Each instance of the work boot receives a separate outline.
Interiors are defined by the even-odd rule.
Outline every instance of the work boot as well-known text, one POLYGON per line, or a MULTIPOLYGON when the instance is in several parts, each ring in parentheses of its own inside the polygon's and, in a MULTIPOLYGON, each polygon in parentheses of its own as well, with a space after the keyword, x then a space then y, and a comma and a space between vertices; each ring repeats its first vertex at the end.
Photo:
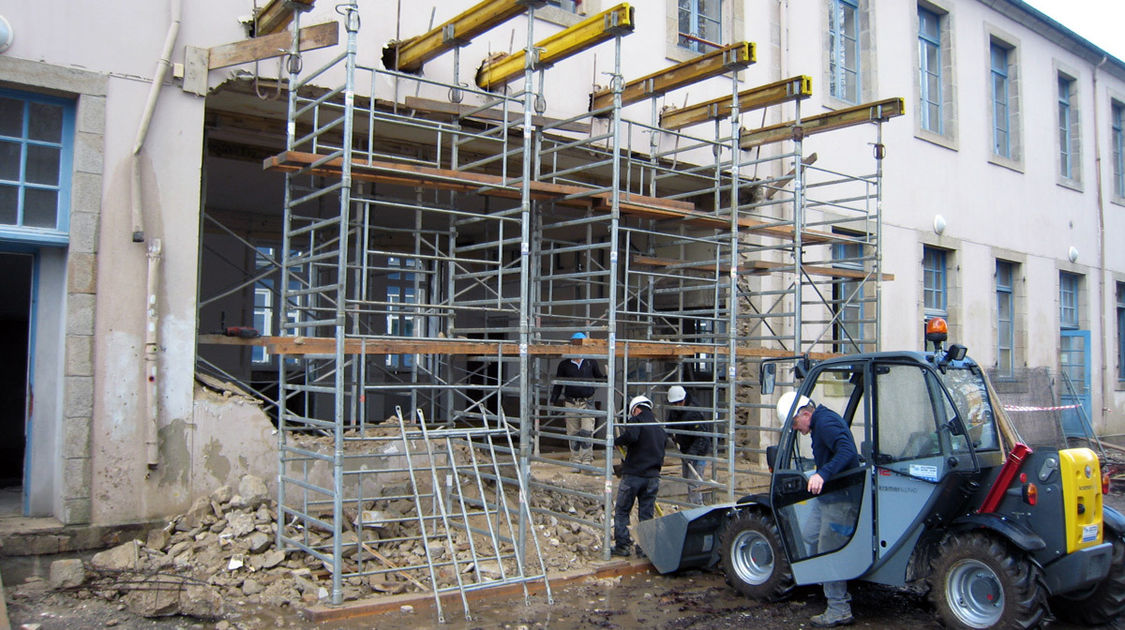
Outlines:
POLYGON ((630 550, 628 546, 616 546, 611 548, 611 556, 620 557, 628 557, 631 555, 630 550))
POLYGON ((850 612, 839 612, 828 609, 824 613, 812 616, 810 619, 812 625, 818 627, 831 627, 845 625, 849 625, 854 622, 854 618, 850 612))
POLYGON ((647 556, 639 544, 635 544, 633 550, 635 556, 641 559, 647 559, 647 556))

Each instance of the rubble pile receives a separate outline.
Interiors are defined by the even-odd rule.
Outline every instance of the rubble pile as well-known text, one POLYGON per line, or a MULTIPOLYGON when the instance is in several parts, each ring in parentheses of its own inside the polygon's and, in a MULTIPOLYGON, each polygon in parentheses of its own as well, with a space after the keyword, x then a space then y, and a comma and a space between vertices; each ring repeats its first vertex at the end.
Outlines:
MULTIPOLYGON (((221 618, 226 607, 244 604, 300 607, 330 598, 331 574, 327 565, 307 552, 276 550, 276 507, 263 480, 248 474, 235 490, 227 485, 195 501, 190 509, 158 529, 150 530, 145 541, 134 540, 94 555, 86 565, 80 560, 59 560, 51 565, 50 586, 83 597, 98 597, 118 602, 136 614, 148 617, 183 615, 207 619, 221 618)), ((375 595, 431 591, 426 551, 436 566, 434 576, 441 588, 463 584, 487 582, 518 574, 512 547, 506 543, 499 548, 500 563, 488 537, 474 533, 472 545, 465 531, 453 528, 449 534, 429 528, 427 539, 420 536, 416 508, 428 509, 426 501, 398 500, 377 502, 382 527, 363 523, 353 507, 346 513, 348 525, 342 535, 345 571, 372 574, 343 580, 343 600, 354 600, 375 595)), ((534 524, 548 574, 570 569, 600 557, 600 530, 560 517, 535 515, 534 524)), ((593 501, 549 490, 536 490, 532 505, 596 522, 602 507, 593 501)), ((306 543, 330 555, 331 532, 317 529, 304 530, 292 525, 306 543)), ((470 517, 470 525, 480 532, 489 528, 484 515, 470 517)), ((387 486, 387 496, 404 495, 406 486, 387 486)), ((541 572, 537 563, 527 567, 529 575, 541 572)), ((497 533, 509 536, 504 519, 497 533)), ((535 563, 534 549, 529 549, 528 561, 535 563)))

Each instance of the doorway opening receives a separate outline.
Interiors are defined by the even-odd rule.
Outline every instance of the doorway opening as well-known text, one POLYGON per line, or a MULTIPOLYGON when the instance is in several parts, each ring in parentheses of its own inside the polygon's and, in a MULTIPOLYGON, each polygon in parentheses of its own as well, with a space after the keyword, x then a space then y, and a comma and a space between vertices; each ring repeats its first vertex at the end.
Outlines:
POLYGON ((25 464, 26 428, 31 402, 28 364, 29 356, 33 258, 27 254, 0 253, 0 276, 5 279, 0 294, 0 357, 5 357, 0 363, 0 425, 0 515, 21 514, 25 464))

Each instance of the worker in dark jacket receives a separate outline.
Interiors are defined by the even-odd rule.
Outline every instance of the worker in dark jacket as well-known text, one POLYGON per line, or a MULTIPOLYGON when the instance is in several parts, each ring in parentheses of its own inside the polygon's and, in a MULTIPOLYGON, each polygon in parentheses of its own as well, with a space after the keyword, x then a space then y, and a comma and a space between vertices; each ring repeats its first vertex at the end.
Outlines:
MULTIPOLYGON (((644 396, 636 396, 630 401, 628 422, 615 440, 616 444, 626 449, 616 501, 614 519, 614 546, 610 553, 615 556, 629 556, 633 545, 628 526, 633 503, 637 501, 638 521, 650 520, 653 516, 659 487, 659 479, 665 452, 666 432, 658 423, 653 413, 651 400, 644 396)), ((641 555, 639 547, 635 550, 641 555)))
MULTIPOLYGON (((593 385, 584 385, 556 383, 553 387, 550 398, 552 403, 566 407, 566 431, 569 438, 570 461, 574 463, 591 464, 593 460, 592 440, 594 435, 595 417, 587 412, 591 409, 591 402, 596 390, 593 385)), ((595 359, 573 358, 564 360, 557 366, 556 377, 561 380, 576 381, 599 381, 605 378, 600 366, 595 359)), ((584 333, 578 332, 571 336, 572 343, 587 339, 584 333)))
MULTIPOLYGON (((786 392, 779 401, 776 409, 783 422, 792 409, 792 428, 804 435, 811 435, 812 447, 816 470, 807 480, 807 491, 813 495, 821 495, 826 483, 844 471, 859 466, 859 457, 852 432, 841 416, 827 407, 819 406, 804 396, 797 397, 796 392, 786 392)), ((814 499, 808 522, 801 527, 808 530, 816 545, 815 553, 827 553, 840 548, 850 540, 858 518, 859 496, 849 490, 826 493, 814 499)), ((812 626, 827 627, 850 624, 854 622, 846 580, 822 582, 827 604, 825 612, 811 617, 812 626)))
POLYGON ((682 476, 688 480, 688 502, 698 505, 703 503, 702 483, 705 479, 705 472, 708 461, 705 457, 711 454, 712 446, 712 437, 700 434, 711 432, 710 422, 706 422, 703 413, 698 409, 692 408, 698 406, 693 398, 682 386, 674 385, 667 390, 667 398, 670 408, 666 417, 666 425, 671 427, 676 442, 682 455, 682 476))

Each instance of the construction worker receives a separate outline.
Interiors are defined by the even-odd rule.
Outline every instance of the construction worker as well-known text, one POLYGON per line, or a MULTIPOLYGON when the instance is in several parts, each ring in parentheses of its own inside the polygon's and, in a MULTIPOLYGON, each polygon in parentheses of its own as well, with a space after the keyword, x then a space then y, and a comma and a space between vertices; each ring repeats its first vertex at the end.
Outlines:
MULTIPOLYGON (((594 435, 595 417, 585 412, 591 409, 591 400, 596 391, 594 386, 556 383, 553 387, 550 399, 553 404, 566 406, 566 431, 569 438, 570 458, 571 463, 592 464, 593 458, 592 440, 594 435)), ((601 380, 605 377, 596 359, 570 358, 559 363, 556 373, 558 379, 577 381, 590 381, 601 380)), ((572 342, 586 339, 586 334, 577 331, 571 338, 572 342)))
MULTIPOLYGON (((858 451, 851 431, 841 416, 827 407, 817 405, 809 399, 794 392, 785 392, 777 404, 777 412, 783 424, 792 409, 793 416, 792 427, 803 435, 811 435, 813 454, 816 470, 807 480, 807 491, 813 495, 821 495, 826 483, 838 473, 859 466, 858 451)), ((817 549, 811 553, 826 553, 840 548, 849 541, 857 522, 859 503, 854 493, 847 490, 827 493, 812 500, 812 508, 808 521, 801 526, 809 535, 806 540, 815 543, 817 549)), ((825 612, 810 617, 813 626, 826 627, 851 624, 853 619, 846 579, 821 583, 828 604, 825 612)))
POLYGON ((671 429, 682 456, 682 476, 688 480, 688 502, 698 505, 703 503, 702 483, 708 461, 706 457, 711 453, 712 442, 711 437, 700 433, 710 432, 709 423, 705 423, 704 414, 695 408, 696 403, 690 394, 681 385, 673 385, 667 391, 667 401, 671 407, 666 416, 666 423, 671 429))
MULTIPOLYGON (((634 396, 629 404, 627 422, 615 439, 616 444, 626 449, 616 498, 614 518, 614 546, 611 550, 611 556, 629 556, 633 545, 628 528, 630 515, 635 500, 637 502, 638 521, 650 520, 653 516, 659 487, 659 479, 664 457, 667 436, 664 429, 658 423, 652 411, 652 401, 644 395, 634 396)), ((635 550, 638 556, 643 553, 638 545, 635 550)))

